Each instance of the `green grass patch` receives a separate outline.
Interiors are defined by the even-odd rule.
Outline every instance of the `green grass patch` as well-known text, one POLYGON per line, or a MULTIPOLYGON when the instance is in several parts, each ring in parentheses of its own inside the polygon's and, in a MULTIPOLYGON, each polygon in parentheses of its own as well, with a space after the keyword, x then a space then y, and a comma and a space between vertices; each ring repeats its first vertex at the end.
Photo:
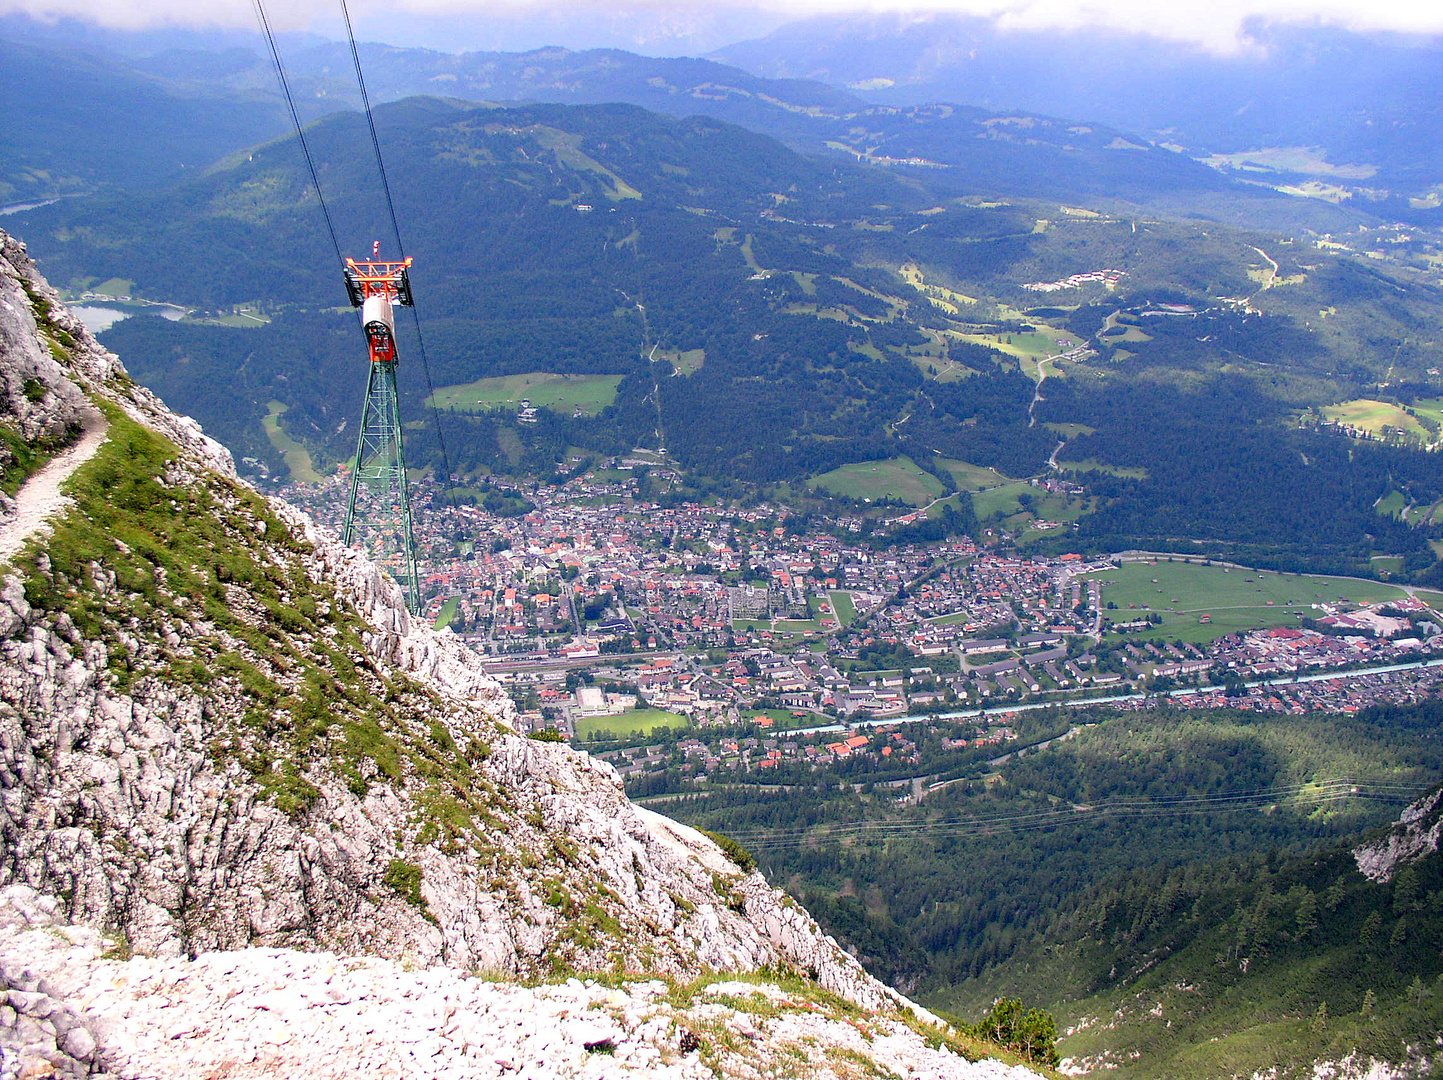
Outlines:
POLYGON ((825 632, 819 621, 811 620, 786 620, 782 619, 771 621, 734 619, 732 625, 734 630, 744 632, 749 631, 764 632, 792 636, 820 633, 825 632))
POLYGON ((1060 471, 1074 473, 1098 472, 1123 478, 1146 479, 1150 475, 1146 469, 1139 467, 1128 467, 1109 464, 1094 458, 1089 458, 1076 461, 1059 460, 1058 465, 1060 471))
POLYGON ((576 736, 578 740, 623 738, 634 736, 644 736, 660 730, 683 730, 690 727, 690 722, 686 717, 676 713, 659 709, 646 708, 630 710, 621 714, 578 718, 576 722, 576 736))
POLYGON ((1047 429, 1065 438, 1070 439, 1086 434, 1094 434, 1097 429, 1084 424, 1072 423, 1049 422, 1042 425, 1047 429))
POLYGON ((268 412, 262 423, 268 439, 273 447, 284 456, 289 473, 294 480, 307 483, 319 483, 324 479, 315 469, 309 451, 285 432, 280 419, 289 406, 279 401, 273 400, 267 404, 268 412))
POLYGON ((928 622, 935 625, 957 625, 966 623, 973 617, 968 614, 964 613, 956 613, 937 617, 926 620, 928 622))
POLYGON ((1161 561, 1157 563, 1127 563, 1114 570, 1101 571, 1088 576, 1108 583, 1101 592, 1102 603, 1117 603, 1117 609, 1103 612, 1116 623, 1139 618, 1151 610, 1162 614, 1163 624, 1137 636, 1204 642, 1232 632, 1298 624, 1297 611, 1312 619, 1324 615, 1314 604, 1373 603, 1406 597, 1404 589, 1381 583, 1325 576, 1284 574, 1190 563, 1161 561), (1202 614, 1211 616, 1209 623, 1199 622, 1202 614))
POLYGON ((994 469, 965 462, 948 459, 938 459, 938 464, 951 474, 958 487, 963 491, 976 492, 1014 482, 994 469))
POLYGON ((658 351, 657 359, 665 358, 670 361, 676 374, 683 376, 690 375, 701 369, 705 361, 705 351, 699 348, 684 351, 674 350, 658 351))
POLYGON ((1407 499, 1403 492, 1396 489, 1392 489, 1375 504, 1375 510, 1382 516, 1395 517, 1407 507, 1407 499))
POLYGON ((532 406, 549 408, 557 412, 570 414, 578 410, 585 415, 594 415, 614 402, 617 388, 624 375, 578 375, 543 372, 531 372, 521 374, 482 379, 471 383, 439 388, 428 402, 437 408, 465 412, 479 412, 519 408, 522 400, 529 400, 532 406))
POLYGON ((877 501, 890 497, 912 506, 921 506, 943 494, 942 484, 937 478, 922 470, 907 456, 885 460, 849 464, 811 478, 808 482, 809 486, 846 498, 877 501))
POLYGON ((445 601, 439 611, 433 627, 438 630, 448 627, 455 618, 459 605, 459 597, 451 597, 445 601))
POLYGON ((857 616, 856 606, 851 594, 845 591, 829 591, 828 596, 840 626, 844 628, 850 626, 857 616))
POLYGON ((744 721, 755 722, 760 718, 769 718, 772 722, 766 730, 779 731, 813 726, 820 722, 818 715, 808 710, 763 709, 759 710, 742 710, 740 714, 744 721))
POLYGON ((96 293, 119 297, 132 295, 134 290, 133 282, 126 279, 111 278, 94 285, 88 290, 96 293))
POLYGON ((1001 518, 1005 518, 1018 513, 1023 509, 1022 502, 1024 496, 1030 496, 1035 499, 1044 493, 1025 482, 1016 481, 975 494, 973 500, 974 511, 979 521, 988 521, 1001 518))

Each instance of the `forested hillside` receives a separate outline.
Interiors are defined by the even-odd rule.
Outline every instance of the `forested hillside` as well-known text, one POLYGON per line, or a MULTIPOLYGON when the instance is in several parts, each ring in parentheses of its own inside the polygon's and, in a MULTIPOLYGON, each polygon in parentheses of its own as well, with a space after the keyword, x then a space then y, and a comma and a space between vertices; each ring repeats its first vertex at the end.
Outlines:
MULTIPOLYGON (((636 446, 663 447, 691 477, 805 491, 807 480, 848 462, 895 458, 960 461, 1025 478, 1058 467, 1086 486, 1079 532, 1052 542, 1104 548, 1148 543, 1368 573, 1371 554, 1405 555, 1410 574, 1432 564, 1430 514, 1385 516, 1374 507, 1392 489, 1423 508, 1440 498, 1434 458, 1412 443, 1355 445, 1296 423, 1298 412, 1392 385, 1430 391, 1443 305, 1426 238, 1378 234, 1387 258, 1366 260, 1339 245, 1061 206, 1025 194, 1040 164, 990 179, 982 195, 956 196, 953 173, 806 157, 769 138, 707 118, 674 119, 627 106, 478 107, 417 97, 376 113, 415 280, 430 370, 403 320, 403 394, 414 462, 440 464, 430 390, 448 387, 440 423, 457 472, 549 475, 570 450, 609 456, 636 446), (611 377, 605 397, 586 409, 541 409, 531 425, 485 402, 485 379, 532 373, 611 377)), ((79 293, 102 281, 191 310, 182 322, 136 316, 114 326, 105 339, 177 407, 198 416, 242 457, 283 473, 276 425, 324 468, 348 454, 359 371, 352 323, 317 200, 293 140, 240 153, 205 175, 153 194, 66 201, 19 217, 47 271, 79 293)), ((389 233, 361 116, 339 113, 309 131, 326 201, 350 255, 389 233)), ((956 486, 947 468, 930 464, 949 492, 956 486)))
MULTIPOLYGON (((1278 1064, 1280 1076, 1311 1075, 1304 1062, 1372 1056, 1395 1063, 1423 1056, 1443 1017, 1443 964, 1436 945, 1443 933, 1443 857, 1435 851, 1384 864, 1373 858, 1366 878, 1350 845, 1338 844, 1291 856, 1278 849, 1231 854, 1200 864, 1141 870, 1101 882, 1058 906, 1043 933, 1019 934, 1009 959, 942 994, 964 1012, 986 1004, 997 993, 1048 994, 1068 1032, 1061 1051, 1121 1076, 1209 1077, 1255 1067, 1261 1056, 1278 1064)), ((1428 730, 1438 723, 1439 708, 1431 703, 1416 707, 1375 709, 1360 718, 1376 728, 1428 730)))

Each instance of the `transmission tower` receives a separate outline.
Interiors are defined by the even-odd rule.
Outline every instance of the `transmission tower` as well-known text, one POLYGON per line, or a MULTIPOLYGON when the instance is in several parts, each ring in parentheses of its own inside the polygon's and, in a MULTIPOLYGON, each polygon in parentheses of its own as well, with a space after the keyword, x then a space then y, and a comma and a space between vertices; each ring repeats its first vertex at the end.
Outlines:
POLYGON ((349 547, 356 538, 401 581, 409 610, 417 611, 421 600, 397 390, 397 354, 394 329, 393 305, 413 306, 408 271, 413 259, 396 262, 378 261, 379 242, 373 248, 371 261, 346 260, 345 282, 352 305, 361 309, 362 324, 369 348, 368 377, 342 535, 343 543, 349 547))

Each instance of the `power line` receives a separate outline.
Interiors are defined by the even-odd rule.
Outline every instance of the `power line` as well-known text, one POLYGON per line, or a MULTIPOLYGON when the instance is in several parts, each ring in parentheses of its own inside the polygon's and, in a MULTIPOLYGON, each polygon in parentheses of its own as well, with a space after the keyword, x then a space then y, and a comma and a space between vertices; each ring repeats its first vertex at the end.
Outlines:
POLYGON ((1314 798, 1319 804, 1355 799, 1389 802, 1409 802, 1432 786, 1340 778, 1245 792, 1112 800, 1096 804, 1059 809, 1026 811, 976 818, 892 822, 864 821, 821 824, 813 828, 765 830, 731 829, 728 834, 754 851, 799 846, 806 842, 943 833, 958 837, 980 836, 996 831, 1027 832, 1106 816, 1193 816, 1258 809, 1262 804, 1284 798, 1314 798))
POLYGON ((273 34, 261 0, 252 0, 267 43, 309 173, 311 177, 338 263, 343 265, 344 259, 330 212, 323 196, 317 169, 310 151, 273 34))
MULTIPOLYGON (((386 170, 358 49, 346 0, 339 0, 354 66, 377 166, 399 256, 405 259, 405 251, 393 197, 386 170)), ((442 456, 443 484, 450 484, 451 470, 439 413, 435 403, 435 390, 432 382, 419 312, 413 298, 411 309, 421 363, 439 446, 442 456)))

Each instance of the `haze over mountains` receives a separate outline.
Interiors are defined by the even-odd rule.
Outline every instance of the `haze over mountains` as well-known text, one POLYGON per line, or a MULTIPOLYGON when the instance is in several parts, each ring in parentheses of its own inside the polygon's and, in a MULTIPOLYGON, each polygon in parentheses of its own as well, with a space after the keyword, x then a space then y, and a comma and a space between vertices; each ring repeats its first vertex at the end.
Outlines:
MULTIPOLYGON (((1067 459, 1131 471, 1094 480, 1109 492, 1079 527, 1096 541, 1221 543, 1313 552, 1331 567, 1365 567, 1372 553, 1409 557, 1409 571, 1428 569, 1427 529, 1381 519, 1372 507, 1392 483, 1421 505, 1437 500, 1434 458, 1343 454, 1344 444, 1292 431, 1293 410, 1347 400, 1381 379, 1425 384, 1443 311, 1426 236, 1383 231, 1373 214, 1244 182, 1115 128, 956 106, 873 106, 824 83, 758 78, 706 60, 658 60, 609 51, 463 55, 369 46, 361 51, 378 98, 445 92, 381 106, 377 115, 431 318, 441 386, 537 370, 620 376, 615 398, 598 416, 560 416, 531 427, 491 414, 447 417, 462 468, 545 473, 573 446, 609 454, 633 445, 667 445, 698 478, 793 484, 851 461, 946 454, 1022 477, 1067 459), (1033 334, 1041 320, 1097 357, 1039 399, 1006 334, 1033 334), (1109 266, 1125 276, 1082 286, 1065 307, 1044 307, 1033 286, 1109 266), (1284 486, 1276 469, 1231 495, 1264 457, 1281 463, 1297 455, 1328 464, 1284 486), (1182 304, 1191 316, 1129 330, 1116 319, 1146 319, 1159 300, 1182 304), (550 96, 573 104, 508 109, 456 100, 550 96), (653 369, 658 353, 702 352, 701 370, 653 369), (574 104, 620 98, 663 112, 713 115, 680 121, 631 107, 574 104), (1368 259, 1323 237, 1359 230, 1368 259), (1065 449, 1036 420, 1079 429, 1065 449), (1336 467, 1367 476, 1338 497, 1336 467), (1171 439, 1146 438, 1146 424, 1160 424, 1171 439), (1268 229, 1235 233, 1218 220, 1268 229)), ((137 156, 90 178, 144 191, 48 205, 18 218, 49 272, 78 291, 114 279, 138 297, 205 309, 259 304, 272 323, 250 329, 136 318, 109 332, 143 376, 247 458, 285 469, 263 421, 272 407, 286 408, 286 427, 324 463, 339 460, 350 437, 332 391, 349 363, 349 316, 341 316, 321 221, 292 140, 252 148, 156 189, 153 146, 202 158, 218 141, 278 120, 262 89, 271 73, 253 53, 189 51, 97 63, 118 102, 147 87, 167 108, 137 107, 129 117, 137 156), (185 119, 196 98, 233 103, 213 127, 185 119)), ((311 129, 323 184, 348 243, 367 244, 384 220, 359 118, 344 108, 311 129)), ((311 114, 352 98, 342 47, 321 44, 287 57, 294 88, 311 114)), ((83 139, 85 103, 67 92, 63 54, 14 45, 31 63, 34 97, 83 139)), ((10 132, 14 163, 54 151, 40 121, 10 132)), ((13 174, 16 193, 46 194, 59 171, 33 165, 13 174)), ((425 461, 440 450, 423 424, 412 451, 425 461)), ((417 423, 426 413, 420 384, 409 383, 407 406, 417 423)))
POLYGON ((995 110, 1020 110, 1107 124, 1183 148, 1193 156, 1252 154, 1231 167, 1251 179, 1275 176, 1394 196, 1424 200, 1443 180, 1443 106, 1436 88, 1443 82, 1443 42, 1436 38, 1359 34, 1328 27, 1257 23, 1249 27, 1244 47, 1235 55, 1217 55, 1194 45, 1108 29, 999 31, 991 20, 965 16, 881 14, 869 17, 822 16, 787 25, 761 38, 718 49, 712 57, 768 77, 814 79, 849 88, 873 102, 893 104, 957 101, 995 110), (1317 148, 1317 155, 1267 153, 1285 148, 1317 148))
MULTIPOLYGON (((362 47, 376 101, 430 93, 479 100, 534 100, 579 103, 627 102, 678 115, 701 113, 767 132, 808 150, 845 148, 890 158, 921 158, 949 164, 964 185, 975 185, 991 172, 1017 170, 1014 162, 975 157, 977 138, 1008 138, 988 118, 1018 112, 1032 125, 1023 142, 1087 155, 1092 147, 1109 147, 1114 158, 1145 158, 1153 142, 1209 162, 1232 177, 1326 201, 1347 203, 1371 216, 1429 220, 1438 207, 1443 168, 1437 149, 1443 110, 1431 89, 1443 75, 1443 54, 1437 41, 1283 25, 1257 26, 1244 53, 1223 58, 1191 46, 1102 31, 998 31, 992 21, 952 15, 825 17, 788 24, 763 37, 722 47, 707 61, 650 57, 612 49, 453 53, 390 45, 362 47), (967 109, 916 109, 937 102, 967 109)), ((0 35, 43 49, 109 53, 105 77, 159 79, 143 91, 188 98, 232 91, 243 117, 216 116, 202 154, 234 123, 233 147, 248 145, 257 126, 279 121, 274 112, 251 115, 257 96, 274 100, 274 75, 262 51, 242 35, 144 32, 109 41, 9 18, 0 35)), ((285 39, 286 61, 305 116, 359 104, 344 47, 306 35, 285 39)), ((1050 186, 1125 197, 1157 187, 1158 168, 1186 176, 1185 167, 1138 160, 1110 163, 1097 184, 1087 185, 1089 162, 1052 161, 1070 175, 1050 186)), ((16 90, 31 66, 55 61, 17 53, 16 90)), ((1208 182, 1191 176, 1182 183, 1192 197, 1208 182)), ((1238 216, 1223 198, 1203 210, 1238 216)), ((102 83, 76 88, 94 95, 102 83)))

